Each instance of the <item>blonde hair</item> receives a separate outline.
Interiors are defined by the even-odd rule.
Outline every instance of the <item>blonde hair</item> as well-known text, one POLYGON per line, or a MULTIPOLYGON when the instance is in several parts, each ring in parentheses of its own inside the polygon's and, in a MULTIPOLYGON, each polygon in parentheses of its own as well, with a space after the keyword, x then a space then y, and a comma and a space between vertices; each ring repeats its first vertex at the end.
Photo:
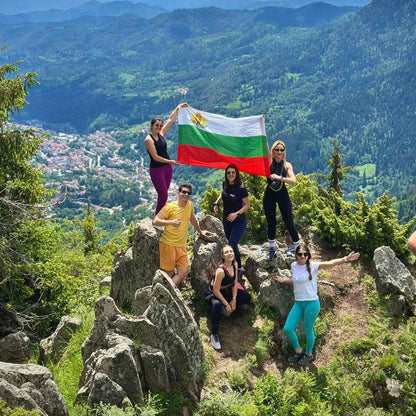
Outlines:
POLYGON ((278 145, 282 145, 284 148, 285 149, 283 153, 283 160, 286 160, 286 146, 284 142, 279 140, 278 140, 274 142, 271 148, 272 157, 273 159, 273 152, 276 146, 277 147, 278 145))

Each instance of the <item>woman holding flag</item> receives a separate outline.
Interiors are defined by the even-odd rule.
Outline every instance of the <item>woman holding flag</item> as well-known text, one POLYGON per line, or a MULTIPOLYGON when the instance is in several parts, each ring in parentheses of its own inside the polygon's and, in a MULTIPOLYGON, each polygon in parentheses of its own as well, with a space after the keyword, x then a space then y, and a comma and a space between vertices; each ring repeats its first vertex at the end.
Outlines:
POLYGON ((275 240, 276 234, 276 204, 278 204, 283 220, 289 232, 293 242, 293 246, 284 251, 287 253, 292 253, 300 245, 299 236, 293 220, 291 201, 285 184, 296 185, 296 178, 291 163, 286 161, 286 147, 283 141, 275 141, 272 146, 271 153, 269 151, 269 159, 271 176, 267 179, 267 185, 263 199, 263 205, 268 226, 268 239, 269 251, 267 259, 271 260, 275 257, 276 249, 276 244, 275 240))
POLYGON ((167 150, 167 144, 164 137, 176 119, 180 108, 188 106, 188 103, 180 103, 171 114, 164 125, 162 118, 152 118, 150 125, 150 132, 146 137, 144 143, 147 151, 150 157, 150 177, 157 193, 158 197, 157 203, 155 211, 155 215, 161 210, 166 203, 168 195, 168 190, 171 182, 173 169, 172 170, 172 165, 177 165, 178 162, 170 159, 167 150))

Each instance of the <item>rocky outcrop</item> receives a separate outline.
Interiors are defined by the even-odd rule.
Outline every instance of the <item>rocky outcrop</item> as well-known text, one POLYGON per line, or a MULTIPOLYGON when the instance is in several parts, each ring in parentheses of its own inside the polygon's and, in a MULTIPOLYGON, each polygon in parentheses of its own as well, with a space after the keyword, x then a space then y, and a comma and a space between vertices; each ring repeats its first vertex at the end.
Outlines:
POLYGON ((52 416, 67 416, 68 412, 62 396, 53 380, 52 375, 48 369, 39 365, 29 364, 15 364, 0 362, 0 396, 7 404, 11 408, 22 407, 27 410, 39 410, 43 415, 52 416))
POLYGON ((376 266, 377 274, 375 281, 376 289, 380 297, 388 297, 388 304, 393 315, 398 316, 414 314, 415 306, 414 302, 415 294, 415 287, 413 278, 409 271, 395 255, 394 251, 390 247, 385 246, 377 248, 374 252, 373 260, 376 266))
POLYGON ((96 315, 94 324, 90 335, 83 345, 82 352, 84 367, 80 380, 77 400, 85 400, 90 404, 101 402, 121 406, 142 401, 144 391, 152 387, 168 391, 173 384, 186 391, 192 401, 198 401, 202 386, 203 366, 205 360, 202 345, 197 326, 179 291, 166 273, 158 269, 150 286, 138 290, 141 315, 137 317, 125 316, 116 306, 112 298, 108 297, 99 298, 95 310, 96 315))
POLYGON ((193 257, 190 274, 192 287, 203 297, 206 290, 215 274, 215 271, 221 261, 221 248, 228 243, 227 242, 221 221, 218 218, 208 215, 199 222, 202 229, 215 233, 215 235, 210 242, 198 237, 195 242, 193 249, 193 257))
POLYGON ((107 288, 111 288, 111 276, 105 276, 99 283, 99 290, 100 294, 107 288))
POLYGON ((29 359, 31 354, 30 345, 30 341, 26 334, 20 331, 19 332, 8 335, 0 340, 0 361, 19 364, 26 363, 29 359))
POLYGON ((76 318, 72 318, 68 316, 61 317, 61 319, 56 329, 52 335, 45 339, 41 340, 39 347, 40 353, 39 361, 42 363, 46 362, 47 360, 56 361, 61 359, 72 336, 75 331, 79 328, 81 324, 81 320, 76 318))
POLYGON ((133 245, 124 254, 120 254, 115 258, 111 280, 111 286, 110 295, 114 300, 117 306, 125 310, 133 311, 135 291, 140 288, 151 285, 155 273, 159 266, 159 239, 162 232, 154 228, 150 219, 146 218, 136 224, 133 237, 133 245))
POLYGON ((252 287, 258 294, 258 301, 264 305, 278 310, 280 315, 284 317, 287 316, 294 302, 293 289, 292 285, 285 285, 279 284, 272 280, 272 276, 277 275, 289 278, 291 277, 289 268, 291 263, 293 262, 293 258, 288 258, 284 253, 283 249, 276 250, 276 258, 272 260, 266 260, 266 254, 260 246, 251 246, 249 254, 245 264, 246 273, 245 274, 252 287))

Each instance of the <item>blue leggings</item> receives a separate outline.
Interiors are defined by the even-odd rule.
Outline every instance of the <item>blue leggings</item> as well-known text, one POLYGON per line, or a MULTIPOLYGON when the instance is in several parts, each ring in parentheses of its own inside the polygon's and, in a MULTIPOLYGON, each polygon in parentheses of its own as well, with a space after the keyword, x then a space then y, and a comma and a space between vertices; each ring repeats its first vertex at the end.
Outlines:
POLYGON ((223 221, 224 232, 229 244, 233 249, 235 254, 235 258, 238 264, 239 269, 242 266, 241 261, 241 256, 238 248, 238 244, 242 238, 244 234, 247 227, 247 219, 244 217, 243 221, 238 221, 230 222, 225 219, 223 221))
POLYGON ((318 316, 320 309, 320 304, 319 300, 315 300, 311 301, 296 301, 291 310, 288 316, 284 327, 284 331, 294 349, 300 348, 299 340, 296 334, 295 329, 302 317, 304 318, 304 330, 306 334, 306 353, 312 353, 315 341, 314 325, 318 316))

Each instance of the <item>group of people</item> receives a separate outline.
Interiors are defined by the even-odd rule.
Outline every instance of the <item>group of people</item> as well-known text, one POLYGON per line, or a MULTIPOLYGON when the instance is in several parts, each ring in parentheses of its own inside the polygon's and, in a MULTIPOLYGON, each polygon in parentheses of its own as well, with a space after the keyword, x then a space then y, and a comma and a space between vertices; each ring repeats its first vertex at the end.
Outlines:
MULTIPOLYGON (((290 363, 301 365, 305 365, 312 361, 312 353, 315 340, 314 327, 320 308, 317 290, 317 275, 319 270, 359 259, 360 253, 352 253, 345 257, 324 262, 313 262, 310 249, 301 243, 293 218, 291 201, 285 184, 296 185, 296 177, 292 166, 286 159, 286 147, 283 141, 275 141, 269 153, 270 175, 267 179, 267 183, 263 198, 263 206, 267 221, 268 248, 267 259, 272 260, 276 254, 276 210, 278 205, 284 223, 291 237, 293 245, 284 251, 296 257, 291 266, 292 278, 287 280, 275 275, 273 279, 280 284, 293 284, 295 300, 284 327, 284 331, 295 351, 290 363), (306 336, 306 351, 301 348, 294 329, 303 317, 306 336)), ((145 139, 145 145, 150 157, 150 176, 158 196, 153 225, 165 227, 159 243, 160 257, 160 266, 178 286, 187 275, 188 261, 186 246, 189 222, 201 236, 209 237, 212 233, 201 229, 195 214, 190 198, 192 194, 192 185, 184 182, 179 186, 177 200, 166 204, 170 184, 172 177, 172 165, 177 165, 176 161, 170 159, 167 150, 167 144, 164 137, 177 117, 180 108, 189 104, 183 103, 176 107, 165 124, 161 118, 152 118, 149 135, 145 139)), ((213 205, 213 210, 217 214, 221 201, 223 205, 223 225, 228 244, 222 248, 222 260, 206 293, 206 300, 210 306, 211 320, 211 343, 214 349, 220 349, 219 332, 219 325, 222 314, 229 315, 235 311, 238 305, 250 303, 250 295, 239 281, 244 272, 238 245, 244 234, 247 227, 246 213, 251 208, 247 189, 241 180, 237 165, 231 164, 226 167, 221 193, 213 205)), ((416 248, 416 232, 412 243, 416 248)))

